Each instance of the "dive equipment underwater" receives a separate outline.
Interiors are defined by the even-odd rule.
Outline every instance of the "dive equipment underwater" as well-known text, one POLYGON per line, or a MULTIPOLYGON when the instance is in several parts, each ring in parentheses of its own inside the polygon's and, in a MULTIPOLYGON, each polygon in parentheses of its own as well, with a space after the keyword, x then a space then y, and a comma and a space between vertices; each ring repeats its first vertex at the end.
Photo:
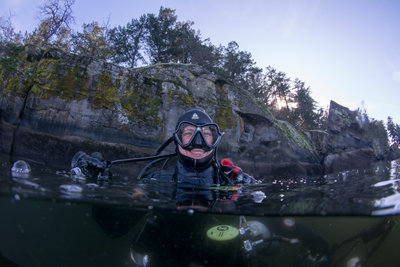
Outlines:
POLYGON ((211 228, 207 231, 207 237, 210 239, 217 241, 225 241, 230 240, 236 238, 239 234, 239 230, 236 228, 232 226, 228 225, 218 225, 211 228))

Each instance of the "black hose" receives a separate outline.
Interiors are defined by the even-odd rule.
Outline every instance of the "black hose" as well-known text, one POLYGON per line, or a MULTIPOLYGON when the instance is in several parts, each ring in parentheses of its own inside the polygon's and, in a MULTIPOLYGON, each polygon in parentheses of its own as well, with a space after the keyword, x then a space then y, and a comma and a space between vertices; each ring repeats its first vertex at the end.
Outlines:
POLYGON ((172 157, 177 155, 177 153, 171 153, 173 154, 169 154, 154 156, 147 157, 135 158, 131 158, 115 160, 110 162, 109 167, 110 167, 115 164, 123 163, 134 162, 150 160, 159 159, 163 158, 172 157))

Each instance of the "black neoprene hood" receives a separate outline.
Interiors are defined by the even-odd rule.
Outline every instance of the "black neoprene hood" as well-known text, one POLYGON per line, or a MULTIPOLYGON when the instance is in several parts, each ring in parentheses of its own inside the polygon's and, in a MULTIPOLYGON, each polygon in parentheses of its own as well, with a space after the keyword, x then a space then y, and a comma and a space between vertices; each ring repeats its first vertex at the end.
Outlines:
POLYGON ((203 108, 197 107, 193 107, 185 110, 184 112, 179 118, 177 122, 175 130, 177 130, 181 122, 188 122, 201 126, 201 125, 213 123, 212 119, 210 118, 203 108))

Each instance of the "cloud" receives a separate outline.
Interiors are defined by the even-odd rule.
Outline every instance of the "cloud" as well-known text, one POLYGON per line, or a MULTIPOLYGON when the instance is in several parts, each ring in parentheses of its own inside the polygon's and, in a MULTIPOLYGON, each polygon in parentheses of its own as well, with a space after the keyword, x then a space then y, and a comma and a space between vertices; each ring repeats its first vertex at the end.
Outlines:
POLYGON ((395 81, 400 82, 400 70, 395 70, 397 71, 394 71, 392 76, 395 81))

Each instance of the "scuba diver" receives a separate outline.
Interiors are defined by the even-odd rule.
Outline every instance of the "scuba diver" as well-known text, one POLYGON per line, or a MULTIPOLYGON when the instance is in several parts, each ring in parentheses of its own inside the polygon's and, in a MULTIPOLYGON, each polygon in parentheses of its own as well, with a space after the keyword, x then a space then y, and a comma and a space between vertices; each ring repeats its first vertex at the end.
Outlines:
POLYGON ((218 162, 217 149, 224 134, 201 107, 188 108, 179 118, 173 134, 158 150, 155 156, 150 157, 105 161, 100 153, 87 154, 79 151, 74 157, 71 164, 74 173, 82 173, 88 177, 107 177, 111 175, 110 169, 113 164, 146 160, 152 160, 139 173, 138 178, 144 181, 164 181, 177 183, 174 195, 177 205, 177 210, 137 210, 131 207, 94 206, 92 212, 93 217, 108 236, 115 238, 131 233, 133 237, 129 249, 130 257, 135 266, 271 266, 278 265, 280 259, 285 265, 296 266, 333 266, 337 263, 357 263, 364 260, 356 254, 357 245, 371 241, 384 240, 392 226, 384 222, 357 236, 348 239, 333 247, 305 225, 298 222, 293 218, 269 217, 267 218, 223 215, 234 213, 234 201, 232 197, 235 192, 212 190, 217 185, 255 184, 259 182, 226 159, 218 162), (175 153, 163 155, 159 154, 173 141, 175 145, 175 153), (210 211, 210 214, 193 211, 210 211), (358 240, 355 245, 349 246, 354 240, 358 240), (229 196, 221 200, 224 193, 229 196), (228 213, 226 208, 233 208, 228 213), (176 212, 184 210, 189 212, 176 212))
POLYGON ((139 172, 138 179, 144 178, 166 181, 174 181, 181 185, 185 184, 191 186, 231 185, 240 184, 251 184, 259 182, 254 178, 245 173, 228 159, 224 159, 218 163, 217 154, 217 148, 224 134, 205 111, 202 107, 193 107, 186 110, 178 119, 173 136, 168 139, 158 150, 155 156, 151 157, 105 161, 99 151, 89 155, 81 151, 75 154, 71 163, 71 171, 78 174, 83 174, 88 177, 109 177, 111 174, 110 170, 111 166, 118 163, 131 162, 155 159, 139 172), (159 155, 173 140, 175 144, 175 154, 159 155), (178 158, 175 164, 169 164, 172 157, 178 158), (161 169, 150 171, 158 165, 161 165, 161 169))

